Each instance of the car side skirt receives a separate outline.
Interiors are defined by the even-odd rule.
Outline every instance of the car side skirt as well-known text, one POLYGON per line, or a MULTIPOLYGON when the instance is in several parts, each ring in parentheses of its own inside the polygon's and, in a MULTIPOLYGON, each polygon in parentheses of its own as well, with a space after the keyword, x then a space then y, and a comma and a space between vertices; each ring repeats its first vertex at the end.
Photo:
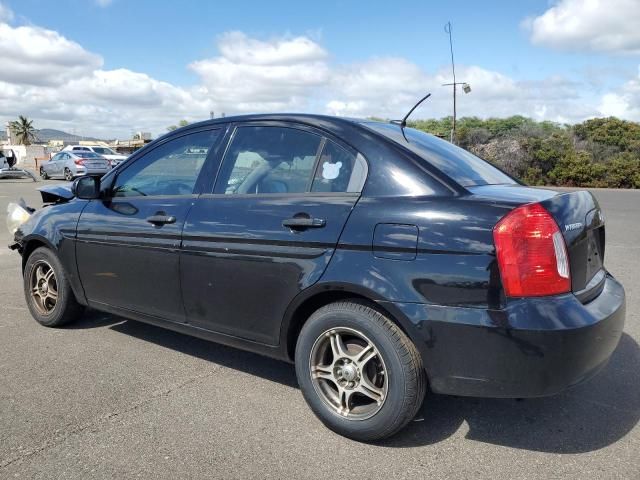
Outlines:
POLYGON ((89 301, 88 304, 93 309, 123 317, 128 320, 137 321, 177 332, 224 345, 281 360, 291 363, 291 359, 288 359, 280 346, 274 346, 252 341, 238 337, 208 330, 184 323, 177 323, 139 312, 120 308, 97 302, 89 301))

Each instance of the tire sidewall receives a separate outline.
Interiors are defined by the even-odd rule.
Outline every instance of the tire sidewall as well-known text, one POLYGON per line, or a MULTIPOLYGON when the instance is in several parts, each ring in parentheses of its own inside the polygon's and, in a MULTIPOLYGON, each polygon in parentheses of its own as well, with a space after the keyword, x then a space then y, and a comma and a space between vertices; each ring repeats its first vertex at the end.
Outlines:
POLYGON ((400 356, 388 330, 378 322, 374 321, 366 314, 348 310, 328 309, 320 309, 306 322, 298 339, 295 358, 295 365, 298 381, 304 396, 310 407, 325 425, 338 433, 354 439, 373 438, 378 436, 376 432, 385 431, 396 423, 403 405, 407 378, 400 356), (373 343, 382 357, 386 368, 388 386, 387 396, 381 409, 370 418, 362 420, 350 420, 333 411, 317 394, 314 387, 309 366, 309 355, 316 340, 329 329, 345 327, 361 332, 373 343))

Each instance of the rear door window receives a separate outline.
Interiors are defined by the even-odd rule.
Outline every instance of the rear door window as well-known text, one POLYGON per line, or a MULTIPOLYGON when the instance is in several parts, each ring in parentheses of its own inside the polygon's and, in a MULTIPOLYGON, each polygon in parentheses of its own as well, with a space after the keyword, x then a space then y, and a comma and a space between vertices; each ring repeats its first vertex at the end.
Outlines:
POLYGON ((313 133, 293 128, 269 126, 242 126, 237 128, 224 159, 222 174, 216 185, 216 193, 233 194, 288 193, 302 193, 308 191, 313 177, 316 160, 322 143, 322 137, 313 133))
POLYGON ((367 166, 364 157, 355 154, 324 136, 309 131, 291 127, 269 126, 241 126, 236 129, 224 158, 222 168, 215 187, 215 194, 274 194, 327 193, 356 193, 362 190, 366 178, 367 166))

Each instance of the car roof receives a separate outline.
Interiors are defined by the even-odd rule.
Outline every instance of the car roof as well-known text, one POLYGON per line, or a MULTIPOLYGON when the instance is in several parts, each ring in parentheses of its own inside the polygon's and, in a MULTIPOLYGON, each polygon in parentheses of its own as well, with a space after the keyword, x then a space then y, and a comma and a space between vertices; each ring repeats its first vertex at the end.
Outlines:
POLYGON ((191 124, 183 128, 185 129, 210 125, 231 123, 236 122, 265 121, 269 120, 278 121, 282 121, 297 122, 320 127, 334 126, 338 127, 345 124, 358 125, 376 121, 377 120, 367 119, 316 114, 300 113, 261 113, 259 114, 249 114, 223 117, 201 121, 191 124))

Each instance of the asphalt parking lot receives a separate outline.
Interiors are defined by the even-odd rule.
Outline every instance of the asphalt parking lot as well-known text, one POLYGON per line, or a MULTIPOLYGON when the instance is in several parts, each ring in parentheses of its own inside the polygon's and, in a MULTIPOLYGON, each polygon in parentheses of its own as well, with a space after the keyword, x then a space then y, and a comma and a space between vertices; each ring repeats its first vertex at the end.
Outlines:
POLYGON ((62 330, 39 327, 29 314, 23 297, 19 255, 4 248, 10 239, 5 224, 7 202, 23 196, 31 206, 40 206, 37 184, 24 180, 0 180, 0 478, 361 478, 640 478, 640 325, 640 191, 594 190, 604 210, 607 224, 606 266, 627 288, 627 320, 624 337, 607 368, 590 381, 555 397, 522 401, 428 396, 423 408, 422 417, 392 439, 373 445, 356 443, 328 431, 309 411, 297 387, 293 366, 154 327, 95 312, 88 312, 84 321, 62 330))

